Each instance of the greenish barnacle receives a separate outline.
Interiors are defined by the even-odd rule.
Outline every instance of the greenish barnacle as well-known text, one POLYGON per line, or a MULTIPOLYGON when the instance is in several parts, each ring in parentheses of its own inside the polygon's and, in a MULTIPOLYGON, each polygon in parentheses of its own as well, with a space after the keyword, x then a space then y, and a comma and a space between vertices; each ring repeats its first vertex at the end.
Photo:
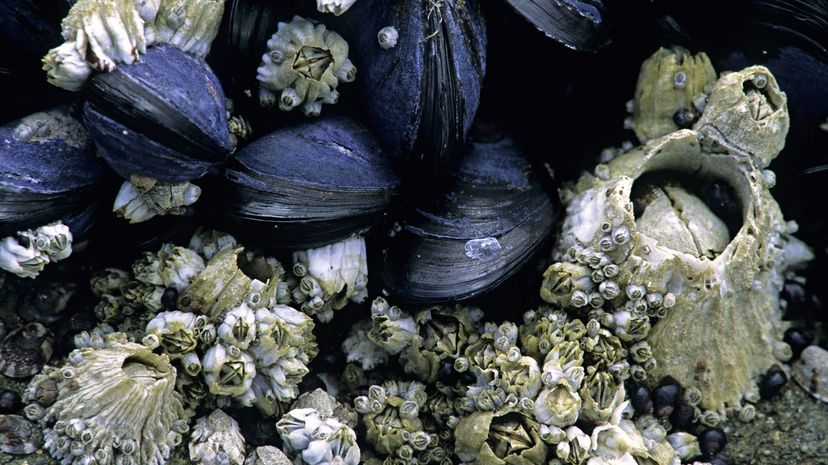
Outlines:
MULTIPOLYGON (((704 393, 700 406, 717 411, 726 405, 737 406, 756 378, 776 362, 773 351, 780 323, 778 295, 784 274, 810 259, 810 251, 796 238, 769 191, 762 171, 773 156, 758 156, 758 150, 718 148, 712 154, 698 131, 678 130, 608 161, 608 176, 603 178, 585 174, 575 185, 563 190, 567 213, 554 257, 564 262, 586 267, 602 239, 609 235, 617 248, 604 253, 618 269, 612 280, 622 292, 610 304, 630 313, 613 324, 619 336, 629 340, 628 325, 632 318, 654 315, 659 318, 645 337, 654 355, 643 364, 629 367, 630 376, 640 379, 646 376, 650 383, 670 374, 685 387, 696 387, 704 393), (693 238, 678 250, 669 221, 640 221, 647 213, 633 208, 632 183, 653 172, 670 171, 703 179, 723 181, 732 188, 741 211, 741 224, 725 240, 703 229, 723 231, 709 208, 692 198, 690 186, 680 185, 684 190, 673 191, 676 200, 687 207, 687 216, 675 212, 693 238), (698 248, 698 238, 712 245, 698 248), (699 376, 699 366, 704 366, 704 376, 699 376)), ((787 116, 783 101, 774 98, 776 88, 769 76, 766 84, 768 96, 760 92, 750 97, 743 92, 754 92, 749 86, 742 88, 748 76, 757 76, 757 67, 735 75, 724 75, 715 85, 732 88, 737 79, 740 84, 737 106, 753 102, 760 107, 759 114, 780 131, 787 116), (760 109, 775 101, 781 105, 770 113, 760 109)), ((757 121, 734 109, 726 134, 750 131, 757 121)), ((724 122, 725 107, 708 104, 706 111, 719 112, 716 121, 724 122)), ((638 333, 643 334, 647 328, 642 319, 638 333)), ((703 114, 698 127, 708 121, 703 114)))
POLYGON ((484 465, 500 465, 504 464, 525 465, 545 465, 548 449, 546 443, 541 439, 538 422, 530 415, 517 411, 505 411, 501 412, 475 412, 465 417, 461 418, 455 430, 455 453, 463 462, 484 465))
POLYGON ((583 403, 581 414, 585 418, 597 424, 603 423, 608 421, 616 408, 624 401, 625 393, 623 383, 616 383, 611 374, 605 371, 598 370, 587 376, 579 392, 583 403))
POLYGON ((636 87, 633 108, 632 128, 635 132, 638 139, 643 143, 683 128, 688 128, 701 112, 706 98, 705 93, 716 80, 716 74, 709 58, 702 52, 694 55, 684 48, 679 47, 661 48, 648 58, 642 65, 636 87), (688 112, 695 117, 690 118, 689 124, 676 117, 681 112, 688 112), (677 119, 683 123, 681 128, 677 124, 677 119))
POLYGON ((361 303, 367 296, 367 254, 365 240, 358 235, 350 238, 321 247, 293 253, 293 273, 299 284, 292 288, 293 301, 301 305, 300 309, 309 315, 314 316, 322 322, 328 322, 333 319, 334 311, 342 308, 350 301, 361 303))
POLYGON ((256 373, 256 367, 251 355, 234 346, 225 347, 221 344, 216 344, 204 353, 201 363, 205 382, 211 394, 221 396, 239 397, 249 392, 256 373))
MULTIPOLYGON (((44 406, 40 423, 44 430, 45 448, 53 457, 63 463, 77 465, 95 463, 162 464, 169 458, 171 449, 179 445, 188 428, 180 396, 175 390, 176 372, 165 355, 154 354, 145 346, 127 342, 124 333, 113 333, 106 336, 102 348, 87 347, 75 350, 69 356, 70 363, 62 367, 48 370, 48 376, 56 382, 57 394, 50 405, 44 406), (90 404, 98 407, 90 410, 90 404)), ((34 383, 42 383, 43 379, 35 379, 34 383)))
POLYGON ((556 262, 544 272, 544 278, 541 289, 541 298, 546 302, 561 307, 568 307, 572 301, 573 297, 577 297, 576 302, 582 304, 577 306, 583 306, 587 304, 588 294, 595 287, 591 277, 590 267, 579 264, 567 262, 556 262), (584 302, 577 302, 578 298, 582 298, 584 302))
POLYGON ((278 102, 280 110, 287 111, 299 107, 305 115, 319 115, 323 104, 332 104, 337 102, 339 94, 336 88, 340 82, 351 82, 355 79, 356 69, 348 57, 348 44, 339 34, 328 30, 323 24, 316 24, 296 15, 290 23, 279 22, 277 31, 267 43, 268 51, 263 55, 257 78, 260 84, 259 99, 262 106, 271 107, 278 102))
POLYGON ((205 268, 204 260, 196 253, 184 247, 164 244, 157 253, 145 252, 140 259, 133 264, 133 272, 135 279, 147 285, 173 287, 180 292, 187 288, 190 284, 205 268))
POLYGON ((62 260, 68 257, 72 252, 72 245, 73 237, 68 227, 59 221, 36 228, 18 232, 16 236, 10 236, 0 240, 0 268, 20 277, 35 278, 44 268, 48 263, 62 260))
POLYGON ((367 396, 361 396, 354 399, 354 406, 357 412, 362 415, 362 421, 366 429, 366 439, 376 452, 389 456, 397 454, 401 451, 402 447, 406 445, 417 450, 423 450, 427 444, 420 440, 424 432, 420 412, 423 408, 427 400, 424 384, 417 382, 408 382, 392 380, 369 388, 367 396))
POLYGON ((367 334, 368 340, 392 355, 397 355, 410 344, 417 334, 418 326, 412 317, 396 306, 390 306, 384 298, 378 297, 372 303, 371 308, 372 328, 367 334))
POLYGON ((165 353, 175 360, 195 351, 199 341, 199 334, 202 328, 207 325, 207 320, 204 316, 186 312, 174 311, 158 313, 146 326, 146 335, 143 340, 144 344, 153 349, 160 346, 165 353))
POLYGON ((706 108, 700 120, 693 127, 699 134, 705 148, 713 152, 727 152, 750 159, 754 167, 760 170, 768 166, 784 147, 789 125, 786 94, 780 90, 775 78, 767 68, 760 66, 752 66, 737 72, 725 73, 714 85, 706 108))
POLYGON ((191 249, 208 260, 212 259, 217 253, 227 248, 236 248, 238 244, 237 240, 231 235, 220 231, 199 227, 191 238, 187 248, 191 249))
POLYGON ((195 465, 242 465, 245 459, 245 443, 238 424, 235 420, 220 409, 216 409, 208 415, 197 419, 193 428, 189 445, 189 458, 195 465))
POLYGON ((285 452, 289 455, 293 455, 296 459, 295 463, 304 463, 308 465, 325 465, 333 463, 340 463, 344 465, 359 465, 361 455, 356 440, 356 435, 354 431, 335 417, 323 418, 318 411, 313 408, 296 408, 285 414, 278 422, 276 426, 284 444, 285 452))
POLYGON ((224 10, 225 0, 160 0, 158 10, 153 22, 146 22, 144 30, 147 46, 162 43, 168 43, 188 53, 204 58, 209 53, 212 43, 218 32, 224 10))
POLYGON ((478 336, 475 326, 482 316, 482 312, 478 309, 460 305, 454 307, 442 306, 430 307, 417 312, 414 318, 416 324, 417 332, 410 342, 402 351, 399 358, 404 370, 408 373, 418 377, 423 382, 433 383, 436 379, 437 373, 443 360, 455 360, 462 355, 470 342, 475 342, 478 336))
POLYGON ((543 307, 536 311, 529 311, 524 314, 524 321, 519 330, 520 345, 527 356, 531 356, 538 360, 543 360, 556 344, 565 340, 564 326, 568 320, 566 312, 547 307, 543 307))
POLYGON ((192 282, 187 288, 180 293, 177 302, 178 310, 207 314, 210 318, 217 318, 222 311, 239 305, 253 289, 252 280, 238 266, 239 256, 243 249, 229 247, 222 249, 209 259, 204 269, 192 282))
POLYGON ((195 203, 201 195, 201 188, 189 182, 173 183, 160 182, 151 178, 132 175, 128 181, 124 181, 114 201, 112 209, 116 216, 126 219, 131 223, 140 223, 159 215, 182 215, 186 213, 187 207, 195 203))

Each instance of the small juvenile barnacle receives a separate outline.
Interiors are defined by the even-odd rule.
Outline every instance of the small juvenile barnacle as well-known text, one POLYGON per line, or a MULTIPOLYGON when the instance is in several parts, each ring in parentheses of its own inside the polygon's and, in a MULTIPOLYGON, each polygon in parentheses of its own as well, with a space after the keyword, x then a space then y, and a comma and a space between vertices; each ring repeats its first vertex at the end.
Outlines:
POLYGON ((399 34, 396 28, 392 26, 388 26, 381 28, 377 35, 378 42, 381 47, 386 50, 393 48, 396 46, 399 38, 399 34))
POLYGON ((279 22, 277 31, 267 43, 268 52, 263 55, 261 65, 258 69, 259 99, 262 106, 271 107, 278 101, 280 110, 288 111, 299 106, 305 115, 320 115, 322 104, 333 104, 339 99, 336 88, 340 82, 351 82, 355 79, 356 69, 348 57, 348 43, 338 34, 329 30, 322 24, 316 24, 296 15, 290 23, 279 22))

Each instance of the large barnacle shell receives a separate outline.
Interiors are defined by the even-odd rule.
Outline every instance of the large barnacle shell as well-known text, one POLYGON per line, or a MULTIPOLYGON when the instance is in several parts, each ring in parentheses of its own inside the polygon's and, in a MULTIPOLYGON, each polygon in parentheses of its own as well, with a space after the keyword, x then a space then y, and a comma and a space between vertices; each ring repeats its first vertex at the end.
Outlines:
POLYGON ((235 420, 220 409, 216 409, 206 416, 199 418, 192 430, 189 446, 189 458, 195 465, 241 465, 245 459, 245 443, 238 424, 235 420))
POLYGON ((190 285, 180 294, 177 300, 177 306, 180 310, 205 314, 214 320, 225 310, 240 305, 253 289, 252 280, 238 266, 239 255, 243 249, 232 247, 220 249, 207 263, 203 271, 197 275, 190 285))
POLYGON ((298 460, 308 465, 330 465, 334 464, 357 465, 360 461, 360 450, 357 444, 355 431, 334 417, 322 418, 317 410, 310 408, 300 408, 292 410, 283 416, 277 424, 277 429, 283 441, 287 453, 296 456, 298 460))
POLYGON ((632 128, 635 132, 638 139, 643 143, 681 129, 687 129, 702 111, 703 107, 696 107, 697 102, 703 104, 706 98, 705 91, 716 81, 716 73, 709 58, 703 51, 693 56, 686 48, 674 47, 669 49, 661 48, 648 58, 642 65, 636 87, 633 110, 632 128), (674 121, 690 115, 696 116, 680 127, 674 121), (677 112, 685 113, 677 116, 677 112))
MULTIPOLYGON (((811 252, 792 236, 762 172, 771 156, 754 156, 738 149, 725 154, 703 152, 698 133, 681 129, 602 165, 600 176, 583 175, 573 190, 562 193, 568 213, 555 255, 563 260, 605 270, 612 265, 612 280, 600 282, 605 291, 610 281, 616 291, 607 300, 615 307, 639 314, 651 311, 662 317, 652 328, 647 339, 655 362, 646 371, 652 382, 670 374, 685 387, 696 387, 703 392, 702 406, 713 409, 739 404, 743 393, 752 387, 754 379, 776 362, 774 355, 775 338, 780 322, 778 299, 785 271, 809 259, 811 252), (726 245, 710 233, 722 222, 711 218, 714 212, 677 190, 681 203, 688 206, 687 216, 662 210, 661 221, 646 221, 646 213, 633 209, 632 184, 648 172, 689 174, 700 179, 722 180, 733 188, 741 211, 741 223, 726 245), (668 232, 677 224, 690 234, 714 245, 700 250, 697 241, 676 250, 678 244, 668 232)), ((734 110, 726 134, 749 130, 756 121, 734 110)), ((784 104, 771 114, 761 113, 782 126, 784 104)), ((739 101, 763 102, 764 96, 743 97, 739 101)), ((732 85, 728 74, 717 83, 717 87, 732 85)), ((574 306, 582 296, 573 290, 569 304, 574 306)), ((768 92, 776 92, 771 77, 767 77, 768 92)), ((757 75, 756 67, 735 76, 757 75)))
POLYGON ((169 458, 171 449, 181 443, 183 434, 189 429, 184 419, 180 395, 174 391, 176 372, 166 356, 153 354, 151 350, 142 345, 125 342, 125 334, 108 336, 105 348, 84 348, 73 351, 69 356, 70 364, 52 371, 50 376, 58 382, 58 399, 46 408, 41 422, 44 428, 45 448, 55 458, 66 464, 162 464, 169 458))
POLYGON ((463 462, 481 465, 546 465, 547 446, 540 436, 538 422, 524 413, 515 411, 499 412, 475 412, 468 416, 461 418, 455 430, 455 453, 463 462))
POLYGON ((356 68, 348 58, 348 43, 337 33, 329 30, 322 24, 316 24, 296 15, 290 23, 280 22, 277 31, 267 43, 268 51, 262 57, 262 64, 258 69, 259 99, 262 106, 270 107, 278 102, 280 110, 287 111, 299 107, 305 115, 320 115, 322 104, 332 104, 338 102, 339 94, 336 88, 340 82, 352 82, 356 77, 356 68))
POLYGON ((750 158, 754 166, 758 168, 766 167, 780 152, 784 146, 790 123, 788 114, 786 94, 780 90, 775 78, 766 67, 753 66, 738 72, 726 73, 715 83, 701 118, 694 127, 699 133, 705 148, 715 152, 725 151, 750 158))

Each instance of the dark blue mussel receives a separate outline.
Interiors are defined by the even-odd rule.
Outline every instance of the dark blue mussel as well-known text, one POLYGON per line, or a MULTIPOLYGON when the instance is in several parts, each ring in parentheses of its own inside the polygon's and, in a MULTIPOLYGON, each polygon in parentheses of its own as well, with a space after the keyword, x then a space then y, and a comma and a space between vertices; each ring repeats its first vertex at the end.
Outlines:
POLYGON ((383 279, 388 290, 398 297, 417 302, 442 302, 470 298, 493 289, 528 263, 552 232, 555 216, 552 203, 537 178, 533 176, 530 165, 512 139, 507 136, 498 140, 473 143, 452 175, 450 189, 433 203, 414 209, 391 240, 384 259, 383 279))
POLYGON ((113 72, 97 74, 90 81, 90 95, 84 109, 84 119, 101 155, 117 173, 126 178, 133 174, 170 182, 188 181, 200 177, 221 165, 234 148, 229 131, 225 98, 219 81, 203 61, 174 47, 161 45, 149 49, 140 62, 119 66, 113 72))
POLYGON ((367 122, 388 152, 415 167, 414 173, 441 173, 453 162, 465 141, 478 107, 485 72, 486 50, 485 22, 477 0, 360 0, 344 15, 340 33, 349 41, 352 58, 358 69, 367 122), (399 37, 395 47, 386 49, 380 46, 377 35, 380 30, 388 26, 396 28, 399 37))
POLYGON ((305 248, 319 246, 343 239, 370 226, 385 211, 398 184, 387 157, 366 127, 346 117, 330 116, 278 130, 253 142, 238 152, 233 163, 227 168, 221 188, 207 190, 215 195, 210 212, 217 226, 253 243, 270 248, 305 248))
POLYGON ((95 156, 94 145, 80 122, 70 114, 68 107, 60 107, 55 109, 31 115, 0 127, 0 238, 11 235, 19 231, 44 225, 59 220, 68 225, 74 234, 81 234, 91 222, 91 212, 94 208, 106 173, 105 165, 95 156))
POLYGON ((610 43, 609 31, 604 16, 604 4, 599 0, 506 0, 511 6, 547 36, 572 49, 587 51, 596 51, 610 43))

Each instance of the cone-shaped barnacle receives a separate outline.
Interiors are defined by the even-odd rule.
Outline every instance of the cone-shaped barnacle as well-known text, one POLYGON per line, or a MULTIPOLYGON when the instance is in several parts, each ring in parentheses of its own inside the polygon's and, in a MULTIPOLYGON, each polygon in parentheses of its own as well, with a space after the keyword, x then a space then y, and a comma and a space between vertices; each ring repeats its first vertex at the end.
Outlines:
POLYGON ((453 362, 463 355, 468 344, 474 341, 477 336, 476 326, 483 314, 479 309, 458 304, 454 306, 435 306, 418 311, 414 317, 416 323, 417 331, 411 342, 400 354, 400 362, 406 372, 418 377, 423 382, 434 382, 437 378, 440 369, 447 360, 453 362))
MULTIPOLYGON (((164 353, 168 354, 172 359, 179 359, 196 350, 199 340, 199 331, 208 323, 205 316, 187 312, 173 311, 158 313, 146 326, 146 335, 143 340, 144 344, 153 349, 160 346, 164 353)), ((192 376, 198 374, 199 369, 193 373, 185 367, 185 371, 192 376)))
POLYGON ((465 417, 461 418, 455 430, 455 453, 463 462, 481 465, 501 465, 510 464, 545 465, 548 448, 545 442, 541 439, 538 422, 531 416, 519 411, 505 411, 503 412, 475 412, 465 417))
POLYGON ((199 198, 201 191, 199 187, 189 182, 172 183, 160 182, 152 178, 132 175, 128 181, 124 181, 114 201, 112 209, 117 216, 124 218, 131 223, 137 223, 146 221, 158 215, 182 215, 186 213, 187 207, 195 203, 199 198))
POLYGON ((336 89, 340 82, 352 82, 356 77, 356 68, 348 57, 348 43, 337 33, 328 29, 322 24, 316 24, 299 16, 295 16, 290 23, 279 22, 277 32, 267 41, 268 51, 262 57, 262 62, 257 71, 259 84, 259 99, 262 106, 270 107, 278 103, 280 110, 289 111, 298 106, 305 115, 319 116, 323 104, 333 104, 338 101, 339 93, 336 89))
MULTIPOLYGON (((653 354, 645 371, 650 383, 670 374, 684 387, 696 387, 703 393, 700 408, 718 411, 726 406, 739 406, 743 394, 754 386, 754 380, 776 362, 780 324, 779 295, 785 272, 806 262, 812 256, 808 248, 792 236, 796 226, 785 222, 762 171, 782 144, 777 140, 788 126, 784 100, 768 71, 755 68, 725 75, 713 86, 720 94, 738 83, 739 93, 728 127, 721 128, 728 109, 710 101, 696 127, 719 128, 720 134, 761 133, 775 142, 761 146, 753 138, 721 139, 715 153, 696 131, 678 130, 611 160, 602 170, 606 176, 583 175, 574 187, 561 193, 568 212, 555 254, 559 260, 604 269, 612 265, 613 292, 605 303, 618 312, 613 317, 659 316, 646 338, 653 354), (753 76, 760 80, 761 90, 754 90, 753 76), (713 120, 705 116, 709 110, 717 115, 713 120)), ((629 331, 620 319, 615 325, 629 331)), ((719 139, 705 134, 706 141, 719 139)))
POLYGON ((370 341, 392 355, 397 355, 410 344, 417 334, 418 326, 413 317, 396 306, 390 306, 384 298, 378 297, 371 304, 372 327, 367 336, 370 341))
POLYGON ((409 449, 422 450, 427 446, 428 440, 424 445, 421 440, 424 433, 420 412, 424 408, 427 398, 424 385, 418 382, 406 382, 393 380, 369 388, 367 396, 361 396, 354 399, 354 406, 357 412, 362 415, 362 421, 366 428, 366 439, 376 452, 391 456, 398 454, 405 445, 409 449))
POLYGON ((133 264, 133 272, 135 279, 146 285, 172 287, 180 292, 186 289, 190 284, 205 268, 204 260, 195 252, 187 248, 170 244, 164 244, 157 253, 145 252, 140 259, 133 264))
POLYGON ((187 248, 194 251, 208 260, 212 259, 217 253, 226 248, 236 248, 238 244, 237 240, 232 235, 216 230, 201 227, 196 230, 191 239, 187 248))
MULTIPOLYGON (((299 384, 304 376, 309 372, 307 366, 317 354, 318 348, 313 331, 314 325, 313 320, 303 313, 284 305, 276 305, 270 308, 262 308, 255 311, 255 330, 256 338, 247 351, 253 358, 257 370, 252 389, 260 394, 255 396, 255 403, 260 410, 267 411, 266 407, 280 401, 289 401, 299 394, 299 384)), ((254 399, 241 400, 249 405, 254 399)))
POLYGON ((197 419, 191 433, 191 437, 189 445, 189 457, 192 463, 199 465, 242 465, 245 459, 245 442, 238 424, 235 420, 220 409, 216 409, 206 416, 197 419))
POLYGON ((211 42, 217 34, 224 7, 224 0, 81 0, 75 2, 62 22, 62 35, 65 42, 49 51, 43 59, 48 81, 55 86, 72 91, 80 90, 93 70, 112 72, 120 63, 128 65, 137 62, 150 45, 164 43, 173 45, 184 51, 202 58, 209 52, 211 42))
POLYGON ((564 428, 575 423, 578 418, 582 404, 582 400, 578 393, 584 379, 583 352, 578 346, 578 342, 564 341, 556 345, 547 355, 543 367, 543 371, 540 377, 544 386, 535 400, 533 408, 533 413, 536 420, 542 424, 560 428, 564 428))
POLYGON ((72 251, 72 245, 91 225, 99 188, 104 178, 103 166, 94 154, 94 146, 82 124, 73 116, 68 108, 57 108, 33 114, 0 127, 0 231, 0 268, 22 277, 35 277, 47 264, 67 257, 72 251))
POLYGON ((224 310, 238 306, 253 289, 252 279, 245 274, 238 266, 239 257, 243 249, 231 246, 219 250, 207 263, 202 272, 198 274, 189 286, 178 294, 177 306, 180 310, 205 314, 212 319, 217 319, 224 310))
POLYGON ((276 426, 284 444, 285 452, 295 457, 295 463, 304 463, 308 465, 323 465, 331 463, 340 463, 346 465, 357 465, 360 461, 360 450, 357 444, 356 435, 354 431, 335 417, 323 418, 318 411, 313 408, 297 408, 288 412, 278 421, 276 426))
POLYGON ((541 307, 540 309, 529 311, 524 314, 524 321, 519 330, 520 344, 526 354, 540 360, 544 360, 547 355, 559 342, 563 342, 566 338, 564 327, 568 320, 567 314, 563 311, 554 309, 550 307, 541 307))
POLYGON ((341 31, 350 43, 354 59, 362 69, 360 79, 367 121, 387 151, 412 165, 409 175, 415 177, 423 172, 443 174, 459 155, 470 129, 479 103, 486 62, 486 41, 485 24, 479 1, 473 0, 407 0, 391 3, 381 0, 359 0, 343 18, 341 31), (378 40, 378 31, 387 26, 395 27, 398 39, 395 47, 385 48, 378 40))
POLYGON ((686 49, 679 47, 659 49, 642 64, 636 87, 633 108, 632 127, 642 144, 680 129, 689 129, 702 113, 706 103, 707 95, 716 79, 716 73, 709 58, 703 52, 693 55, 686 49))
POLYGON ((606 420, 596 426, 592 432, 590 442, 590 453, 591 458, 588 463, 593 464, 639 463, 641 460, 645 463, 675 463, 676 458, 670 447, 665 445, 667 450, 663 450, 656 444, 651 445, 655 453, 650 451, 646 444, 645 439, 640 432, 632 422, 622 418, 623 411, 628 406, 626 401, 616 406, 606 420))
MULTIPOLYGON (((48 376, 57 383, 57 396, 51 405, 46 405, 40 422, 44 429, 45 449, 56 459, 64 463, 77 465, 95 463, 161 464, 169 458, 171 450, 182 442, 182 435, 188 431, 180 397, 175 388, 176 372, 165 355, 154 354, 147 347, 126 341, 126 334, 114 333, 106 336, 103 347, 97 349, 89 347, 75 350, 67 357, 70 363, 63 367, 50 370, 48 376), (91 404, 98 408, 90 409, 91 404)), ((43 379, 36 379, 32 382, 42 383, 43 379)))
POLYGON ((579 428, 575 426, 570 426, 565 431, 565 437, 556 445, 555 454, 560 460, 569 465, 580 465, 586 462, 592 444, 590 436, 586 434, 579 428))
POLYGON ((316 316, 321 322, 328 322, 333 319, 334 311, 343 308, 349 301, 360 303, 367 297, 368 268, 366 247, 364 238, 356 236, 329 245, 293 253, 294 268, 293 273, 300 282, 292 294, 301 305, 301 310, 312 316, 316 316))
POLYGON ((598 370, 586 378, 580 390, 580 396, 583 402, 581 413, 583 417, 597 424, 603 423, 608 421, 615 410, 624 400, 625 394, 623 383, 616 383, 611 374, 606 371, 598 370))

